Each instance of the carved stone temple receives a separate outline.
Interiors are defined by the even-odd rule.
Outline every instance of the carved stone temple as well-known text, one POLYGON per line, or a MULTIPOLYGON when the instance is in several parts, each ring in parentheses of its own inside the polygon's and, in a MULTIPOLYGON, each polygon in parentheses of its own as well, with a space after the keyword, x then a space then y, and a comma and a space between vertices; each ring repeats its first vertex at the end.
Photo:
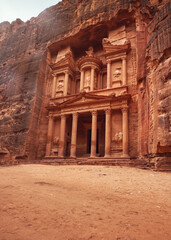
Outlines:
POLYGON ((150 167, 159 170, 170 170, 171 144, 171 121, 170 94, 171 44, 170 33, 171 3, 167 1, 144 1, 86 0, 64 0, 40 14, 37 18, 33 18, 25 23, 18 19, 12 23, 4 22, 0 24, 0 160, 0 164, 14 164, 22 162, 33 162, 63 164, 101 164, 135 166, 146 168, 150 167))

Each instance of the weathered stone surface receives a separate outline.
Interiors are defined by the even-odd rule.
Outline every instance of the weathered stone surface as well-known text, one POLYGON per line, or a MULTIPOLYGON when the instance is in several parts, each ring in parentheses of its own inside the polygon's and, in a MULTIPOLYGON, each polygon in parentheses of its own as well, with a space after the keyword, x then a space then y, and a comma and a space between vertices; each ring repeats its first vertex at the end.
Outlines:
POLYGON ((4 22, 0 24, 0 147, 0 159, 6 159, 2 161, 18 158, 31 159, 41 159, 45 154, 48 124, 48 111, 47 107, 51 96, 52 82, 53 78, 49 63, 54 56, 49 56, 49 50, 52 54, 58 46, 66 46, 71 43, 72 47, 78 55, 77 47, 87 50, 87 41, 90 45, 101 46, 100 38, 108 38, 108 31, 113 31, 113 38, 117 44, 116 36, 121 44, 125 36, 129 39, 131 46, 127 61, 128 93, 131 94, 131 100, 129 104, 129 153, 132 158, 136 159, 144 157, 148 160, 150 156, 157 159, 156 168, 160 168, 164 161, 168 162, 168 155, 170 151, 171 141, 171 131, 170 126, 171 120, 170 97, 170 72, 171 64, 170 60, 171 32, 171 5, 170 1, 151 1, 143 0, 139 1, 91 0, 64 0, 57 5, 47 9, 36 18, 31 19, 25 23, 18 19, 12 23, 4 22), (117 33, 117 28, 124 25, 125 30, 117 33), (161 151, 165 155, 160 163, 160 158, 157 158, 161 151))

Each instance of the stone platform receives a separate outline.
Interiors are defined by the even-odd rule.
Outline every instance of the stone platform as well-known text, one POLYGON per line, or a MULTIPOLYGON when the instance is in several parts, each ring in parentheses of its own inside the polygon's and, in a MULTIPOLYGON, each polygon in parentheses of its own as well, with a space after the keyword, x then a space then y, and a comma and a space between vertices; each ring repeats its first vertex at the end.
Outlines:
POLYGON ((53 157, 49 156, 51 157, 46 157, 39 162, 43 164, 58 165, 100 165, 119 166, 127 166, 132 167, 147 168, 146 162, 145 161, 141 161, 133 160, 128 157, 124 157, 110 158, 103 157, 87 158, 83 157, 75 158, 61 158, 53 157))

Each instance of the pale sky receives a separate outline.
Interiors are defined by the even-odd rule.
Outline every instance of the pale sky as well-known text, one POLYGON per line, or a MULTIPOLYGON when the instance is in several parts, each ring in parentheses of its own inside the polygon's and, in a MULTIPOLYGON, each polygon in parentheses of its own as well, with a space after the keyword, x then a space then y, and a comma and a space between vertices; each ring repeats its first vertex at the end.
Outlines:
POLYGON ((38 16, 40 12, 41 12, 45 9, 53 5, 54 5, 63 0, 0 0, 0 23, 4 21, 8 21, 11 22, 15 20, 17 19, 15 18, 19 18, 24 22, 30 19, 30 18, 38 16))

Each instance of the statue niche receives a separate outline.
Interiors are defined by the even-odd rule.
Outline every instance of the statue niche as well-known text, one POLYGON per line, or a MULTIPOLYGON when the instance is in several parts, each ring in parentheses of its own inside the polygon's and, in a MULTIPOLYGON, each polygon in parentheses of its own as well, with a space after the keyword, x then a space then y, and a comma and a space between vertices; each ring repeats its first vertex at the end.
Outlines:
POLYGON ((59 75, 57 78, 56 94, 58 96, 62 96, 63 95, 64 85, 64 76, 63 75, 59 75))
POLYGON ((119 60, 118 62, 114 62, 112 65, 112 87, 117 87, 121 86, 122 82, 122 72, 121 63, 119 60))
POLYGON ((90 91, 90 87, 91 79, 90 70, 86 70, 88 71, 85 71, 85 76, 84 85, 84 89, 87 93, 88 92, 90 91))
POLYGON ((98 76, 96 71, 95 70, 94 81, 94 90, 97 90, 98 88, 98 76))
POLYGON ((112 148, 113 152, 117 153, 115 152, 121 152, 122 151, 122 147, 123 133, 121 132, 115 132, 117 133, 113 134, 112 139, 113 150, 112 148))
POLYGON ((53 156, 57 156, 58 155, 59 141, 59 137, 54 137, 53 139, 53 143, 52 154, 53 156))

